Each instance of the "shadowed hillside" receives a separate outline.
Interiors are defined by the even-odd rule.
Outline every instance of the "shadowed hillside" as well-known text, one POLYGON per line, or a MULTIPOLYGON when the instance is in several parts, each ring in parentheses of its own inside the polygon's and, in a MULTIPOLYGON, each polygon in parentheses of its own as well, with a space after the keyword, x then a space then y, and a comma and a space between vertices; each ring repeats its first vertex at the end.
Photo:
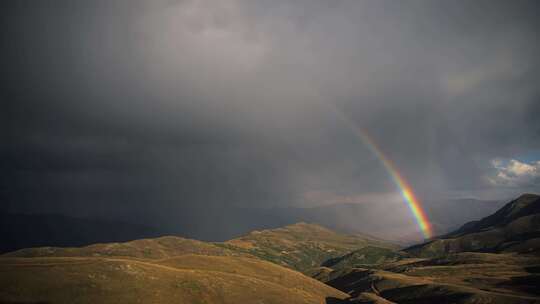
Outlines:
POLYGON ((387 300, 398 303, 540 303, 538 291, 540 259, 536 257, 523 257, 511 254, 462 253, 442 259, 408 259, 393 263, 382 265, 377 269, 353 268, 329 273, 324 280, 327 284, 348 293, 353 298, 374 294, 387 300))
POLYGON ((540 259, 537 242, 539 222, 540 196, 527 194, 523 195, 509 203, 492 215, 481 220, 466 224, 455 232, 429 242, 408 248, 401 252, 386 251, 382 249, 372 250, 368 247, 357 250, 338 258, 331 259, 323 263, 323 267, 315 268, 308 272, 311 276, 351 295, 351 300, 356 299, 361 303, 383 303, 387 301, 398 303, 540 303, 540 259))
POLYGON ((540 249, 540 196, 532 194, 525 194, 510 202, 493 214, 478 221, 470 222, 464 225, 459 229, 446 235, 423 244, 418 245, 405 249, 407 253, 417 256, 427 257, 443 255, 449 253, 470 251, 485 252, 506 252, 537 253, 540 249))
POLYGON ((338 270, 355 267, 371 267, 401 259, 405 255, 392 249, 368 246, 363 248, 353 251, 341 257, 330 259, 321 264, 323 266, 338 270))

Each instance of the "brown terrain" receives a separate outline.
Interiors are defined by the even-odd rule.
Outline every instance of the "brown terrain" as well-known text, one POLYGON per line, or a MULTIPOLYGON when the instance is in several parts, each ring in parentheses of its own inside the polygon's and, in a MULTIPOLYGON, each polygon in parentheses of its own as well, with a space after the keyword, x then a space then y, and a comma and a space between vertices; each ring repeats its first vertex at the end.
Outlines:
POLYGON ((314 224, 300 223, 276 229, 257 231, 223 243, 211 243, 171 236, 120 243, 108 243, 72 248, 41 247, 24 249, 4 254, 0 258, 0 303, 457 303, 540 303, 540 259, 538 241, 539 229, 540 197, 528 194, 512 201, 491 216, 465 225, 456 231, 421 244, 400 250, 395 245, 363 236, 345 235, 314 224))

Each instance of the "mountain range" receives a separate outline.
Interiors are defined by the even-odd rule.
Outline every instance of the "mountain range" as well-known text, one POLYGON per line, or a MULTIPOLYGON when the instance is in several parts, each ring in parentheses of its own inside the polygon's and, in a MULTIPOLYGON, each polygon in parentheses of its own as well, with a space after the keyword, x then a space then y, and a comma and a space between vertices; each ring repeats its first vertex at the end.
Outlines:
POLYGON ((257 230, 224 242, 207 242, 174 236, 140 239, 127 242, 99 243, 81 247, 47 247, 25 248, 0 255, 0 303, 277 303, 540 303, 540 195, 525 194, 505 205, 495 213, 423 243, 405 248, 400 248, 394 244, 363 235, 340 233, 316 224, 302 222, 274 229, 257 230))
MULTIPOLYGON (((189 217, 190 212, 175 214, 174 220, 163 219, 158 227, 153 223, 137 223, 132 219, 106 219, 73 217, 56 214, 34 214, 0 213, 0 253, 28 247, 50 246, 69 247, 108 242, 123 242, 137 239, 170 235, 179 235, 207 241, 225 241, 254 230, 276 228, 300 222, 316 223, 340 232, 387 240, 404 245, 418 241, 417 231, 410 231, 404 228, 414 226, 409 219, 398 214, 388 214, 388 202, 373 202, 359 204, 345 203, 306 208, 277 208, 263 209, 234 207, 223 210, 214 210, 210 207, 205 215, 194 216, 198 218, 208 218, 206 222, 194 221, 189 217)), ((425 205, 428 216, 435 230, 441 235, 459 227, 462 223, 486 216, 501 206, 501 202, 468 199, 458 200, 434 200, 425 205)))
POLYGON ((420 256, 437 256, 442 254, 462 252, 507 252, 534 253, 540 249, 540 197, 532 194, 525 194, 510 202, 493 214, 478 221, 468 222, 455 231, 442 236, 434 240, 405 249, 409 253, 420 256))
POLYGON ((78 218, 55 214, 24 214, 0 213, 0 253, 16 250, 21 248, 45 246, 81 246, 101 242, 112 242, 127 241, 135 239, 161 236, 158 229, 148 226, 126 222, 109 220, 85 218, 78 218))
POLYGON ((405 248, 397 252, 381 252, 378 258, 371 257, 360 249, 342 257, 328 261, 314 273, 318 279, 356 298, 377 303, 439 303, 540 303, 540 237, 540 195, 525 194, 510 202, 493 214, 482 219, 464 224, 461 228, 424 243, 405 248))

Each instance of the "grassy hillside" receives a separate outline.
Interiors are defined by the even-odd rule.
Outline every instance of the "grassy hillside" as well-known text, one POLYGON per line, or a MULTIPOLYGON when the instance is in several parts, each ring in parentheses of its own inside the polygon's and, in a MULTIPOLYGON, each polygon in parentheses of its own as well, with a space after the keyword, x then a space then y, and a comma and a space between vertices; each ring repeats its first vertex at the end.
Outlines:
POLYGON ((327 260, 322 265, 336 270, 339 269, 343 269, 355 267, 373 267, 400 259, 405 255, 392 249, 369 246, 366 247, 353 251, 343 256, 327 260))
POLYGON ((442 258, 428 259, 407 259, 385 265, 379 269, 351 268, 328 274, 326 278, 329 285, 348 293, 353 297, 364 297, 371 293, 390 301, 400 303, 540 303, 538 287, 540 282, 540 277, 538 273, 540 266, 540 258, 533 256, 525 256, 512 254, 461 253, 442 258))
POLYGON ((322 262, 332 258, 339 257, 352 251, 368 246, 373 250, 393 251, 398 248, 396 246, 379 240, 358 236, 340 234, 326 228, 313 224, 299 223, 281 228, 268 230, 254 231, 242 237, 222 243, 211 243, 171 236, 152 239, 144 239, 121 243, 94 244, 89 246, 68 248, 46 247, 23 249, 2 255, 8 257, 129 257, 145 259, 160 259, 188 254, 193 254, 219 256, 233 256, 256 257, 290 268, 301 271, 320 266, 322 262))
POLYGON ((273 230, 255 231, 245 236, 223 243, 211 243, 171 236, 120 243, 97 244, 75 248, 44 247, 24 249, 2 255, 0 261, 0 302, 104 303, 133 302, 140 298, 142 302, 161 303, 283 303, 284 299, 289 303, 336 303, 347 297, 347 295, 316 280, 288 268, 304 271, 317 266, 329 258, 341 256, 349 252, 363 248, 370 251, 392 252, 396 247, 377 240, 337 233, 317 225, 300 223, 273 230))
POLYGON ((82 247, 65 248, 51 247, 44 247, 23 249, 2 255, 8 257, 105 257, 109 256, 142 258, 153 259, 159 259, 177 256, 185 254, 194 254, 226 256, 247 256, 249 254, 229 249, 211 243, 171 236, 152 239, 144 239, 121 243, 110 243, 98 244, 82 247))
POLYGON ((197 255, 187 255, 169 259, 153 260, 144 260, 114 257, 100 258, 83 257, 55 258, 0 258, 0 302, 5 303, 188 303, 284 303, 325 303, 327 298, 344 299, 347 295, 306 276, 271 263, 255 259, 232 257, 217 257, 197 255))
POLYGON ((358 236, 340 234, 318 225, 303 223, 293 224, 282 228, 252 232, 242 237, 225 242, 222 246, 227 249, 234 251, 239 251, 294 269, 301 271, 306 271, 311 268, 320 266, 323 262, 329 259, 341 256, 355 250, 369 246, 396 249, 396 246, 385 242, 358 236))
POLYGON ((539 228, 540 214, 534 212, 536 201, 527 197, 527 201, 514 202, 495 218, 505 219, 488 226, 476 226, 480 221, 465 226, 469 230, 411 248, 404 252, 397 251, 395 246, 376 239, 354 235, 343 235, 314 224, 300 223, 276 229, 257 231, 223 243, 210 243, 177 237, 165 237, 120 243, 98 244, 76 248, 63 248, 49 247, 23 249, 0 256, 0 303, 130 303, 139 301, 150 303, 294 303, 540 303, 540 256, 529 254, 538 252, 529 248, 538 248, 534 234, 539 228), (499 253, 450 253, 471 248, 484 251, 496 249, 499 253), (312 279, 295 270, 300 271, 316 279, 312 279))

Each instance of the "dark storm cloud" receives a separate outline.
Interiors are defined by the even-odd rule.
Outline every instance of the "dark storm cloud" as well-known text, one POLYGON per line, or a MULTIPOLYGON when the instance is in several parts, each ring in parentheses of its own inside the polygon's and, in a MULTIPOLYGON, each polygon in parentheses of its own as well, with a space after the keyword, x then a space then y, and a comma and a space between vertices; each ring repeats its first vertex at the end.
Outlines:
POLYGON ((211 206, 218 210, 232 206, 283 206, 299 204, 322 204, 340 197, 371 200, 379 192, 383 198, 395 189, 382 167, 334 110, 342 111, 349 119, 372 135, 422 197, 453 196, 507 196, 523 191, 540 191, 538 183, 494 185, 493 178, 501 169, 493 166, 494 159, 512 160, 532 155, 531 163, 540 159, 539 25, 537 19, 539 8, 536 1, 331 1, 267 1, 168 1, 156 2, 66 1, 40 2, 15 1, 2 4, 2 156, 4 209, 155 218, 172 218, 180 213, 201 214, 211 206))

